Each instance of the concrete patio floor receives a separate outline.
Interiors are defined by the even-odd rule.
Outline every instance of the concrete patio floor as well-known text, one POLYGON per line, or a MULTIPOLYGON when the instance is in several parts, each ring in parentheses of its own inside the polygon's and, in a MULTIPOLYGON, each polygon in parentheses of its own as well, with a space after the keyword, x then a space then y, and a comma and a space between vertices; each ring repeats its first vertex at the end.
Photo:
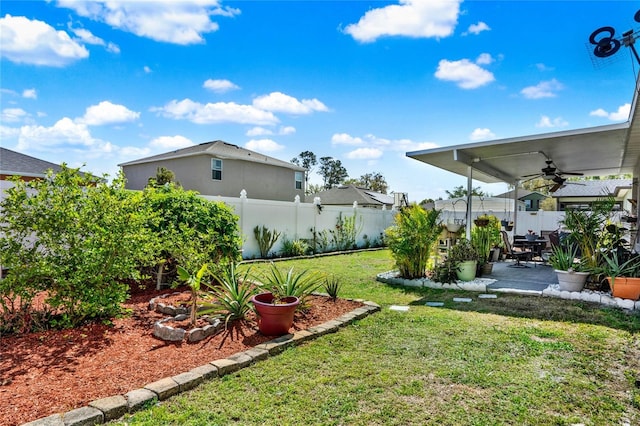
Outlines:
POLYGON ((495 279, 497 281, 487 285, 487 290, 504 289, 510 289, 534 291, 541 291, 547 288, 551 284, 558 284, 556 273, 551 266, 539 263, 527 262, 522 262, 522 265, 528 266, 523 268, 517 267, 512 267, 515 262, 510 260, 494 262, 492 273, 488 275, 483 275, 483 278, 495 279))

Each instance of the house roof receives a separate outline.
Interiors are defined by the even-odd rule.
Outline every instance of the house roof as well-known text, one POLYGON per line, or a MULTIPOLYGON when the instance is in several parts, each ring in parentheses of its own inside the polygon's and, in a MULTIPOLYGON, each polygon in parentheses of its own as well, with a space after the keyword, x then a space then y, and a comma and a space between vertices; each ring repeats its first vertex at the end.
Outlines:
MULTIPOLYGON (((518 193, 517 191, 518 199, 523 199, 532 195, 543 198, 547 198, 548 196, 541 193, 537 191, 533 191, 527 190, 523 188, 518 188, 518 193)), ((497 198, 508 198, 512 199, 514 194, 514 190, 510 190, 510 191, 494 196, 497 198)))
POLYGON ((384 194, 364 188, 360 188, 353 185, 342 185, 344 186, 335 187, 328 190, 308 195, 305 199, 312 200, 316 197, 320 197, 322 205, 352 205, 355 200, 361 206, 380 206, 384 205, 391 206, 394 204, 394 197, 390 195, 384 194))
MULTIPOLYGON (((407 156, 458 175, 467 176, 470 167, 473 178, 487 183, 498 182, 516 183, 527 176, 539 174, 547 159, 551 160, 560 172, 579 172, 589 175, 599 176, 632 173, 640 157, 640 109, 636 108, 639 94, 635 89, 628 121, 616 124, 483 142, 458 145, 405 153, 407 156)), ((636 83, 636 89, 640 89, 640 78, 636 83)))
POLYGON ((590 180, 577 182, 574 184, 567 180, 567 184, 553 193, 553 198, 578 197, 602 197, 610 194, 615 196, 621 189, 628 189, 632 187, 632 179, 607 179, 603 180, 590 180))
POLYGON ((56 172, 60 170, 60 165, 46 161, 4 148, 0 147, 0 175, 13 176, 36 177, 45 177, 47 169, 51 169, 56 172))
POLYGON ((221 159, 227 159, 240 160, 266 164, 287 168, 298 171, 304 171, 305 169, 292 163, 281 160, 271 157, 219 140, 196 145, 140 159, 120 164, 118 166, 128 166, 147 163, 151 163, 163 160, 168 160, 187 157, 205 155, 221 159))

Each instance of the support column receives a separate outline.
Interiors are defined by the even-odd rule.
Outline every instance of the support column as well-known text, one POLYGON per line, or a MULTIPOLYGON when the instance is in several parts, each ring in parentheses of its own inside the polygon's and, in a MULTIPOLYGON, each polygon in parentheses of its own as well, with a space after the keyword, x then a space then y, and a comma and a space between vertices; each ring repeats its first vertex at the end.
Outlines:
POLYGON ((472 167, 468 165, 467 172, 467 191, 466 214, 466 238, 471 241, 471 228, 472 220, 471 216, 472 208, 472 167))
POLYGON ((515 188, 513 198, 513 208, 514 212, 513 225, 514 223, 513 230, 513 234, 516 235, 517 229, 518 204, 518 196, 519 180, 515 180, 515 188))

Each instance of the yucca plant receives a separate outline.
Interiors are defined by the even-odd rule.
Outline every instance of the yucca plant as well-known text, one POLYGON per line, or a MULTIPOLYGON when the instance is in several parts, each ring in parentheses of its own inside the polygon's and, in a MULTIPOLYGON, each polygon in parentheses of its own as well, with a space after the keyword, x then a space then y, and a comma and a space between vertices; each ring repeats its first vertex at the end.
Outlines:
POLYGON ((211 313, 222 315, 225 319, 225 327, 231 320, 241 319, 245 319, 247 315, 252 309, 251 299, 256 292, 257 285, 251 278, 251 268, 247 268, 244 272, 238 272, 235 264, 232 263, 222 268, 219 273, 214 276, 216 283, 210 286, 211 293, 215 296, 215 301, 207 306, 202 313, 211 313))
POLYGON ((284 272, 278 268, 272 263, 268 272, 262 277, 264 285, 274 294, 276 303, 278 298, 282 298, 292 296, 299 298, 301 307, 306 308, 306 300, 310 294, 318 289, 321 284, 322 275, 316 272, 310 272, 308 269, 301 272, 295 272, 293 267, 286 272, 284 272))
POLYGON ((341 288, 341 283, 338 277, 333 276, 329 276, 325 278, 324 285, 325 292, 328 294, 331 299, 335 301, 341 288))
POLYGON ((271 249, 280 236, 282 234, 274 229, 273 231, 264 226, 257 226, 253 229, 255 237, 258 243, 261 258, 267 258, 271 249))

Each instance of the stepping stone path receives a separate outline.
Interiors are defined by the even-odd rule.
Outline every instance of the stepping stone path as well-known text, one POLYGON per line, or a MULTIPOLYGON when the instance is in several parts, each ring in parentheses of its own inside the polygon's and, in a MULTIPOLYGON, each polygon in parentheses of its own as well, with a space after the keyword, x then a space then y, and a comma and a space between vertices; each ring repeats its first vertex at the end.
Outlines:
POLYGON ((453 300, 455 302, 469 303, 472 302, 473 299, 469 298, 464 298, 454 297, 453 300))
POLYGON ((497 295, 495 294, 480 294, 479 293, 478 298, 483 299, 496 299, 497 297, 497 295))
POLYGON ((435 307, 440 307, 444 306, 444 302, 439 302, 429 301, 425 303, 426 306, 435 307))

